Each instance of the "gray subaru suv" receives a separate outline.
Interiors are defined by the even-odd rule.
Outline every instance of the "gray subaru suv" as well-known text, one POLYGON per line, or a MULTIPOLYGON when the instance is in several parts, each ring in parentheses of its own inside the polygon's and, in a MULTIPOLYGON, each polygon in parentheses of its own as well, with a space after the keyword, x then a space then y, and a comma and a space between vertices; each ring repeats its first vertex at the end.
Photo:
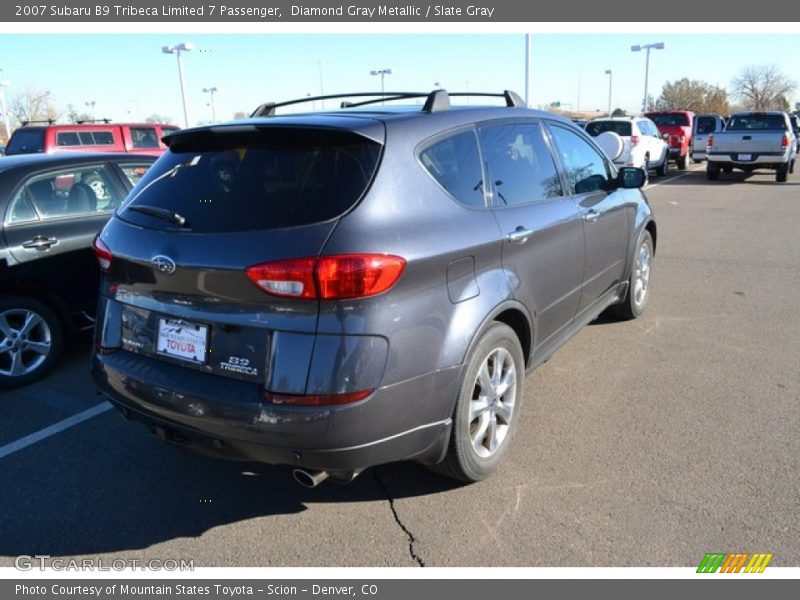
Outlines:
POLYGON ((94 381, 126 418, 142 422, 163 440, 219 456, 293 466, 296 480, 311 487, 328 478, 347 482, 371 465, 413 459, 460 480, 477 481, 495 472, 509 451, 520 420, 526 373, 549 358, 556 349, 607 308, 626 318, 638 317, 646 307, 657 226, 641 188, 645 178, 642 169, 616 167, 584 132, 553 114, 526 109, 517 94, 471 94, 504 98, 505 106, 452 106, 446 90, 428 94, 388 93, 323 112, 277 116, 276 109, 298 101, 261 106, 249 120, 177 131, 164 138, 169 149, 140 181, 95 241, 95 252, 103 272, 93 367, 94 381))

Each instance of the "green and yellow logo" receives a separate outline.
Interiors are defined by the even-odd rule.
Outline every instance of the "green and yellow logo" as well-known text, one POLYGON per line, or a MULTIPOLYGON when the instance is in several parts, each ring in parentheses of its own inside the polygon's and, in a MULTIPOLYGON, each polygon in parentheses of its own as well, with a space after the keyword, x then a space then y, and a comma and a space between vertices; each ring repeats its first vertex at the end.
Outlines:
POLYGON ((706 553, 703 559, 697 569, 696 573, 763 573, 773 557, 772 553, 757 553, 753 554, 745 553, 706 553))

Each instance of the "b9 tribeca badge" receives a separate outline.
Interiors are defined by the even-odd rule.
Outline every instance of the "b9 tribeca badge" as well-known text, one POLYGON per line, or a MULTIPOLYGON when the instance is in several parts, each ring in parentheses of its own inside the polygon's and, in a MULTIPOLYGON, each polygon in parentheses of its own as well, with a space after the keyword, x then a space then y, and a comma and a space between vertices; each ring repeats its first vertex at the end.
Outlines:
POLYGON ((223 361, 219 363, 220 369, 230 372, 251 376, 258 376, 258 369, 250 366, 250 359, 233 356, 229 356, 227 361, 223 361))

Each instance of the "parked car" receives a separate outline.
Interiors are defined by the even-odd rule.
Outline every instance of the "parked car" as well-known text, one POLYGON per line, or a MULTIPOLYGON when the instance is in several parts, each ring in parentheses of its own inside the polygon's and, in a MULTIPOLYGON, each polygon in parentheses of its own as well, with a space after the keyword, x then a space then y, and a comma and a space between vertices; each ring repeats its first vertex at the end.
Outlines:
POLYGON ((655 123, 663 138, 669 144, 670 152, 670 158, 675 161, 678 169, 685 169, 690 150, 692 146, 692 133, 694 113, 690 111, 656 111, 645 113, 644 116, 648 117, 655 123))
POLYGON ((708 136, 724 130, 726 121, 721 115, 713 114, 705 114, 695 116, 693 123, 691 158, 695 163, 703 162, 706 158, 706 144, 708 136))
POLYGON ((28 383, 42 376, 53 366, 67 336, 93 324, 96 311, 99 273, 92 249, 92 241, 123 198, 155 159, 149 156, 59 153, 51 155, 26 155, 6 157, 0 161, 0 213, 3 217, 0 241, 0 387, 11 387, 28 383))
POLYGON ((175 125, 144 123, 112 123, 104 120, 100 122, 83 122, 67 125, 58 125, 51 122, 28 122, 13 132, 6 149, 6 155, 61 152, 127 152, 160 156, 167 148, 160 140, 165 134, 178 129, 175 125))
POLYGON ((707 179, 718 180, 721 171, 728 171, 738 169, 749 173, 759 169, 775 170, 777 182, 785 182, 789 173, 793 173, 797 152, 797 142, 788 116, 785 112, 772 111, 768 112, 742 112, 732 115, 724 131, 709 136, 707 140, 707 179))
POLYGON ((622 149, 619 155, 611 157, 617 167, 626 166, 643 168, 647 171, 654 168, 659 176, 663 176, 668 172, 669 164, 669 148, 667 144, 662 138, 655 124, 649 119, 642 117, 606 117, 591 120, 585 127, 588 134, 594 137, 606 132, 611 132, 619 136, 622 141, 622 149))
POLYGON ((791 124, 793 133, 797 142, 797 151, 800 152, 800 116, 796 114, 790 114, 789 117, 791 124))
POLYGON ((394 100, 424 98, 424 106, 380 106, 381 99, 351 103, 349 109, 275 117, 275 109, 318 98, 263 105, 249 121, 183 130, 167 136, 168 151, 144 177, 99 235, 94 248, 103 271, 93 367, 94 381, 125 417, 142 422, 166 441, 219 455, 294 466, 297 480, 312 487, 329 476, 346 482, 371 465, 413 458, 462 481, 480 480, 496 470, 507 454, 519 422, 526 372, 549 358, 570 337, 612 305, 623 317, 638 317, 647 305, 657 229, 642 190, 645 177, 641 168, 616 168, 586 133, 558 115, 526 109, 517 94, 478 94, 505 97, 506 107, 451 106, 446 90, 425 94, 396 94, 394 100))

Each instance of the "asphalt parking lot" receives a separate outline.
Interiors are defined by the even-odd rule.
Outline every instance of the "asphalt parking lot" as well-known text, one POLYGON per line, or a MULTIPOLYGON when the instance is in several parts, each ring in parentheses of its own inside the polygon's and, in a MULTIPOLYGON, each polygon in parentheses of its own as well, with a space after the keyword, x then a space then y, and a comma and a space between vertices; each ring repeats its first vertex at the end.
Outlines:
POLYGON ((800 178, 796 172, 785 185, 775 183, 773 174, 724 174, 720 182, 707 182, 701 165, 686 173, 672 171, 668 180, 654 179, 647 192, 658 219, 659 235, 649 308, 642 319, 621 324, 602 319, 584 330, 528 378, 520 428, 512 453, 499 475, 468 487, 445 480, 412 463, 370 468, 349 486, 326 484, 312 491, 295 485, 288 468, 211 460, 167 447, 140 427, 123 421, 115 411, 98 409, 93 417, 21 449, 9 451, 18 440, 103 403, 88 377, 89 337, 78 340, 55 373, 43 382, 0 395, 0 566, 11 566, 16 555, 46 554, 75 557, 194 559, 196 566, 696 566, 707 552, 771 552, 774 566, 800 566, 800 317, 796 314, 800 292, 800 178))

